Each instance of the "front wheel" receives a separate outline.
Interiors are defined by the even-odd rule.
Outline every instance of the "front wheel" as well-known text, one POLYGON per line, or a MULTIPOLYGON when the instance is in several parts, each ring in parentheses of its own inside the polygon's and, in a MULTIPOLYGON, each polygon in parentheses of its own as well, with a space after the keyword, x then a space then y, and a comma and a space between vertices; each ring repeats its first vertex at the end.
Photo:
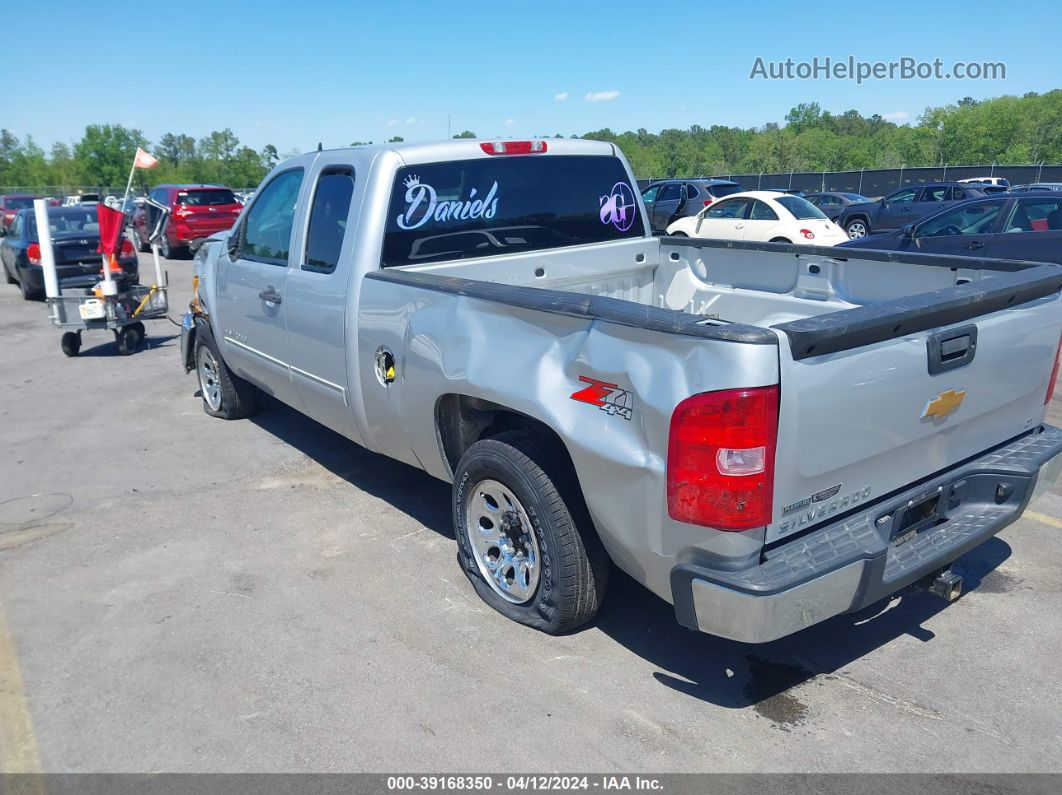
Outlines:
POLYGON ((229 420, 240 419, 250 416, 257 408, 259 395, 256 387, 231 372, 218 351, 216 343, 208 331, 200 327, 195 336, 195 355, 196 371, 204 410, 208 415, 229 420))
POLYGON ((574 471, 564 451, 546 436, 516 430, 474 443, 463 455, 455 472, 452 504, 459 563, 482 599, 489 605, 510 619, 551 634, 563 633, 590 621, 596 614, 606 588, 609 563, 579 493, 574 471))
POLYGON ((856 219, 846 223, 845 230, 850 240, 854 240, 868 236, 870 233, 868 224, 864 221, 860 219, 856 219))
POLYGON ((682 238, 686 238, 689 236, 685 233, 680 231, 676 231, 668 236, 682 238))
POLYGON ((64 354, 68 357, 76 357, 79 353, 81 345, 81 338, 79 333, 75 332, 64 332, 61 338, 61 348, 64 354))

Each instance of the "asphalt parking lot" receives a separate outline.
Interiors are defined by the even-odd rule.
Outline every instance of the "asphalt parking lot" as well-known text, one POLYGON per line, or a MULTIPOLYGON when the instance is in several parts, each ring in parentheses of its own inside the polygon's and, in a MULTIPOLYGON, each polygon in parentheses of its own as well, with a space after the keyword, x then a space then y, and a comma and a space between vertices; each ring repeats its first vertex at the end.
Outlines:
MULTIPOLYGON (((0 286, 0 623, 0 760, 3 772, 162 771, 1062 771, 1062 573, 1062 490, 1043 496, 1024 518, 959 562, 970 590, 950 607, 926 594, 909 595, 864 613, 841 617, 775 644, 751 648, 679 628, 668 605, 617 575, 597 623, 569 636, 552 638, 509 622, 481 604, 455 563, 447 484, 360 448, 276 402, 252 420, 226 423, 203 414, 194 379, 179 368, 177 327, 165 322, 148 323, 148 348, 120 358, 109 334, 86 335, 80 358, 65 359, 42 304, 23 302, 15 286, 0 286)), ((189 298, 191 261, 168 262, 174 318, 189 298)))

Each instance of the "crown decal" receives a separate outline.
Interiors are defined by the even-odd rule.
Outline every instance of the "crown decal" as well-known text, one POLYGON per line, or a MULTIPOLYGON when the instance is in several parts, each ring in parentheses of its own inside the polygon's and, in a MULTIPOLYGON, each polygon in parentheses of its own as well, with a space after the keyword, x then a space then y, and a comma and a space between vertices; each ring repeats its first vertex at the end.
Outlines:
POLYGON ((411 188, 416 186, 420 184, 420 180, 418 175, 411 175, 405 179, 403 183, 407 188, 411 188))

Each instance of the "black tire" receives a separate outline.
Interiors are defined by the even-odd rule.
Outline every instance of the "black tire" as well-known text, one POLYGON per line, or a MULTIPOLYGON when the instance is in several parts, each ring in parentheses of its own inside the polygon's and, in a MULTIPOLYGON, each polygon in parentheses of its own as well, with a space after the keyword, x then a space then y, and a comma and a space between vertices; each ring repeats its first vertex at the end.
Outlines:
POLYGON ((506 617, 549 634, 565 633, 593 619, 605 594, 610 562, 594 529, 580 493, 575 472, 564 450, 547 436, 525 431, 513 431, 473 443, 462 457, 455 471, 452 502, 453 519, 458 546, 458 563, 484 601, 506 617), (470 501, 478 497, 471 491, 488 480, 502 484, 524 508, 538 544, 538 585, 528 600, 516 604, 502 596, 484 577, 470 539, 466 513, 470 501))
POLYGON ((32 301, 41 300, 42 294, 38 291, 32 290, 28 288, 25 279, 19 279, 19 287, 23 300, 32 301))
POLYGON ((134 232, 134 236, 136 237, 138 251, 142 253, 146 253, 151 251, 150 242, 140 237, 139 233, 134 232))
POLYGON ((255 386, 231 372, 225 363, 215 341, 207 328, 203 325, 199 325, 195 334, 194 363, 205 413, 211 416, 229 420, 242 419, 252 415, 258 408, 260 400, 259 390, 255 386), (207 384, 204 366, 208 358, 212 363, 213 381, 207 384), (215 392, 214 385, 216 385, 217 404, 212 405, 215 392))
POLYGON ((783 237, 777 237, 770 240, 769 242, 776 243, 784 243, 788 244, 792 242, 788 239, 783 237))
POLYGON ((4 267, 4 274, 7 284, 17 284, 18 280, 13 276, 5 264, 4 267))
POLYGON ((676 231, 676 232, 669 236, 673 237, 677 237, 686 238, 689 236, 687 234, 680 231, 676 231))
POLYGON ((64 332, 61 338, 61 348, 64 354, 68 357, 76 357, 79 353, 81 345, 81 340, 80 335, 76 332, 64 332))
POLYGON ((117 345, 119 354, 125 356, 131 355, 138 350, 144 338, 144 326, 140 323, 134 323, 123 327, 115 332, 117 345))

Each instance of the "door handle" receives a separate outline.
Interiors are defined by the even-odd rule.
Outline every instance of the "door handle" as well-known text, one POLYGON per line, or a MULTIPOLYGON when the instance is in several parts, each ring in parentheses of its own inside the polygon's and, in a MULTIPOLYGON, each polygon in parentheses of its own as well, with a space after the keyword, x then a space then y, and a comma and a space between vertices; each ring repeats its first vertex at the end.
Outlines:
POLYGON ((735 229, 742 229, 744 226, 744 224, 735 224, 735 229))
POLYGON ((983 248, 985 245, 982 241, 973 241, 964 247, 970 250, 975 250, 983 248))
POLYGON ((276 292, 272 285, 270 285, 264 290, 260 291, 258 295, 260 299, 266 302, 276 304, 282 303, 282 298, 280 294, 276 292))

